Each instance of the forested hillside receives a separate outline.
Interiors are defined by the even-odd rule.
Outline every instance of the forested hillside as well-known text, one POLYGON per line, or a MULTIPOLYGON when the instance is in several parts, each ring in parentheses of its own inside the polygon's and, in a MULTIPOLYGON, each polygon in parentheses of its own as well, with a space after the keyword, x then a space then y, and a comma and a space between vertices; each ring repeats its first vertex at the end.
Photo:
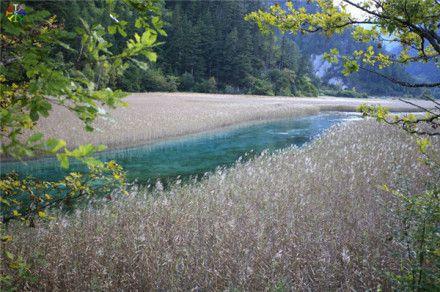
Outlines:
MULTIPOLYGON (((366 72, 352 74, 348 77, 342 75, 340 66, 331 65, 322 60, 323 53, 334 47, 345 54, 366 47, 366 44, 354 42, 349 31, 331 38, 318 35, 295 35, 278 33, 262 34, 255 23, 248 22, 244 18, 248 13, 267 7, 272 2, 247 0, 239 1, 161 1, 163 17, 166 35, 160 36, 157 52, 157 62, 146 67, 132 61, 123 76, 101 76, 101 82, 107 82, 109 86, 121 88, 131 92, 154 91, 179 91, 236 93, 241 94, 300 96, 314 96, 322 94, 358 97, 368 95, 383 96, 422 95, 422 90, 404 88, 379 76, 366 72)), ((109 25, 115 22, 104 9, 101 1, 70 1, 47 4, 33 4, 36 8, 45 9, 55 13, 64 24, 67 31, 72 31, 81 24, 80 17, 91 23, 99 23, 104 26, 109 25)), ((409 81, 413 79, 402 66, 392 66, 385 69, 384 73, 409 81)), ((136 18, 134 14, 120 5, 117 12, 125 19, 136 18)), ((304 1, 296 1, 296 5, 303 6, 312 12, 316 7, 304 1)), ((121 39, 115 34, 111 50, 122 46, 121 39)), ((383 44, 370 44, 377 48, 383 44)), ((91 70, 87 73, 92 75, 97 73, 91 70)), ((79 43, 72 40, 72 45, 79 43)), ((69 61, 69 56, 62 56, 69 61)))
POLYGON ((311 79, 312 73, 310 59, 302 54, 292 39, 273 35, 262 35, 255 25, 244 20, 246 14, 261 8, 263 4, 257 1, 167 1, 166 5, 168 24, 166 28, 168 36, 163 39, 164 43, 159 49, 157 66, 148 70, 146 74, 141 74, 140 69, 133 68, 138 74, 127 76, 130 80, 126 85, 128 90, 140 91, 147 90, 171 90, 209 92, 246 93, 268 95, 317 95, 318 92, 311 79))
MULTIPOLYGON (((318 35, 296 35, 275 33, 263 35, 254 24, 244 20, 246 14, 268 6, 271 2, 265 1, 166 1, 168 36, 164 39, 164 45, 160 48, 157 68, 149 71, 146 82, 129 82, 140 86, 131 90, 171 90, 208 92, 245 93, 271 95, 314 95, 321 94, 342 95, 354 97, 369 95, 384 96, 395 96, 408 94, 415 96, 422 94, 421 90, 404 88, 381 77, 368 72, 356 73, 347 77, 340 73, 340 66, 333 66, 323 70, 327 64, 313 61, 321 58, 323 53, 333 48, 338 48, 340 52, 348 53, 365 48, 365 44, 354 42, 350 31, 335 37, 325 37, 318 35), (166 77, 159 78, 164 73, 166 77)), ((401 66, 392 66, 385 69, 384 73, 408 81, 415 79, 401 66)), ((316 10, 315 4, 311 4, 306 1, 295 1, 296 5, 305 7, 311 11, 316 10)), ((370 44, 376 47, 383 44, 370 44)))

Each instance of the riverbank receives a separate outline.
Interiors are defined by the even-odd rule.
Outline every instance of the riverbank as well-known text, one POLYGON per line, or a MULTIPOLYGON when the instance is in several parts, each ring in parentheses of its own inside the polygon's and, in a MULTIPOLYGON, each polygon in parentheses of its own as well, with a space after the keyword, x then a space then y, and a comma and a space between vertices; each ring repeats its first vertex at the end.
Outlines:
MULTIPOLYGON (((135 191, 97 206, 62 215, 48 222, 37 221, 34 229, 18 224, 8 226, 15 237, 10 251, 24 259, 29 266, 33 281, 21 277, 16 284, 19 288, 27 290, 185 290, 317 290, 370 290, 375 289, 392 290, 388 273, 397 275, 409 268, 404 244, 390 236, 400 231, 401 223, 390 210, 397 209, 395 197, 379 186, 386 184, 405 193, 416 194, 422 192, 427 184, 439 182, 426 165, 417 160, 420 154, 414 138, 398 128, 380 124, 371 119, 338 125, 309 146, 301 149, 285 149, 273 155, 264 155, 247 162, 241 162, 230 169, 222 169, 196 184, 177 184, 165 191, 159 189, 153 192, 135 191)), ((435 140, 429 150, 439 157, 439 141, 435 140)), ((4 275, 11 275, 14 271, 7 269, 4 275)))
MULTIPOLYGON (((177 177, 186 181, 192 177, 215 171, 217 167, 224 167, 231 166, 241 157, 245 161, 265 151, 276 151, 293 145, 301 147, 304 143, 308 143, 337 123, 362 119, 358 113, 343 113, 330 112, 298 118, 290 118, 273 121, 267 121, 255 122, 250 125, 242 125, 222 130, 190 135, 168 141, 135 147, 131 147, 103 152, 98 157, 103 161, 114 160, 123 167, 126 173, 128 182, 135 182, 146 185, 159 179, 167 184, 171 181, 175 181, 177 177)), ((35 159, 26 163, 18 162, 2 163, 2 171, 7 173, 15 170, 24 176, 31 175, 42 179, 55 180, 62 179, 67 173, 58 167, 60 162, 53 157, 48 159, 35 159)), ((70 171, 82 169, 81 163, 72 162, 70 171)))
POLYGON ((389 107, 393 111, 414 111, 418 109, 399 100, 383 99, 361 99, 330 97, 307 98, 291 97, 277 97, 238 95, 189 93, 134 93, 125 99, 129 106, 109 111, 107 117, 101 118, 95 123, 95 131, 91 133, 85 131, 80 121, 71 113, 60 107, 54 107, 50 116, 39 122, 38 130, 43 132, 48 137, 57 137, 66 140, 71 147, 87 143, 104 144, 113 149, 136 146, 160 141, 186 135, 199 133, 252 122, 316 114, 323 111, 355 111, 360 104, 364 103, 389 107))

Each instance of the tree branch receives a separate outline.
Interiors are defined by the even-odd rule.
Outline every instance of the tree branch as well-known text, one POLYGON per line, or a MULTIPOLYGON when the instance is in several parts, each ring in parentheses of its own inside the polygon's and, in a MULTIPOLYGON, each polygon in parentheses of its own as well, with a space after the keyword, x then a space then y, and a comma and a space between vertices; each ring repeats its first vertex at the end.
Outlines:
POLYGON ((373 70, 360 66, 359 68, 365 71, 375 74, 388 80, 392 82, 400 85, 405 87, 416 88, 427 88, 440 87, 440 82, 430 83, 412 83, 396 79, 396 78, 383 74, 374 70, 373 70))
POLYGON ((411 31, 417 34, 428 41, 439 54, 440 52, 440 36, 437 35, 436 32, 419 27, 412 23, 407 20, 400 19, 396 17, 393 17, 370 10, 350 0, 344 0, 342 1, 368 14, 375 16, 380 19, 385 19, 396 22, 406 27, 411 31))
MULTIPOLYGON (((344 28, 344 27, 356 24, 378 24, 378 22, 374 21, 365 20, 357 21, 349 19, 351 20, 347 22, 342 24, 336 25, 326 28, 320 27, 316 27, 313 29, 305 28, 307 27, 301 28, 301 31, 309 33, 312 33, 320 31, 328 31, 333 29, 344 28)), ((311 25, 309 24, 308 24, 309 26, 311 25)))
POLYGON ((399 98, 399 100, 403 102, 418 108, 429 113, 438 117, 438 114, 437 114, 433 112, 429 109, 416 104, 416 103, 411 102, 402 98, 399 98))

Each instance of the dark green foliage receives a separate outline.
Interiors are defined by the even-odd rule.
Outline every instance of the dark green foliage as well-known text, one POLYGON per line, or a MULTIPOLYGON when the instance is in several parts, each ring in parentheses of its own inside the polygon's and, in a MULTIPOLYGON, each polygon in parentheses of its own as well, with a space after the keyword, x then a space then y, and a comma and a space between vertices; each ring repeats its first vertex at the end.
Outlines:
POLYGON ((249 93, 257 95, 270 95, 270 96, 274 95, 273 84, 272 86, 271 82, 265 79, 262 79, 254 77, 250 77, 248 81, 250 86, 250 90, 249 93))
MULTIPOLYGON (((174 1, 158 0, 166 9, 165 15, 167 36, 159 37, 162 44, 157 47, 158 54, 157 69, 162 70, 145 71, 135 61, 129 62, 130 69, 107 72, 107 68, 78 63, 73 52, 63 52, 59 59, 60 63, 74 63, 83 68, 84 73, 98 84, 131 92, 138 91, 172 91, 176 90, 187 91, 204 90, 203 82, 211 77, 215 77, 217 90, 221 92, 235 93, 264 92, 264 83, 258 82, 258 89, 250 87, 256 82, 249 82, 250 76, 270 82, 275 95, 299 95, 316 96, 318 83, 325 84, 332 78, 338 78, 349 88, 356 87, 358 91, 378 96, 392 96, 406 94, 417 96, 422 92, 416 89, 406 89, 371 73, 365 72, 361 74, 355 73, 348 77, 340 74, 341 64, 335 65, 323 76, 321 82, 316 78, 310 60, 312 56, 320 55, 334 47, 344 54, 351 54, 354 50, 365 49, 365 45, 353 41, 349 30, 330 38, 318 35, 262 34, 254 23, 243 20, 248 13, 268 6, 268 2, 247 0, 231 1, 174 1), (294 77, 291 85, 287 85, 286 77, 273 76, 275 70, 285 70, 293 72, 294 77), (186 75, 181 85, 174 76, 182 77, 188 73, 191 78, 186 75), (147 81, 154 84, 146 85, 147 81)), ((119 28, 104 9, 104 1, 52 1, 32 2, 37 9, 45 9, 56 15, 67 31, 72 32, 81 25, 80 18, 88 22, 100 23, 102 27, 111 26, 111 31, 119 32, 119 28)), ((119 18, 129 21, 134 20, 140 14, 115 1, 119 18)), ((108 37, 111 44, 108 50, 114 53, 125 46, 124 37, 117 32, 108 37)), ((412 80, 402 67, 392 66, 385 69, 385 73, 403 80, 412 80)), ((295 5, 304 6, 311 11, 316 8, 316 4, 297 1, 295 5)), ((80 44, 73 39, 65 41, 74 49, 80 50, 80 44)), ((137 31, 136 27, 126 27, 125 32, 130 35, 137 31)), ((339 88, 337 94, 342 95, 348 94, 339 88)))
POLYGON ((292 88, 295 83, 295 72, 291 70, 286 69, 280 70, 279 69, 275 69, 270 71, 269 70, 268 75, 270 80, 273 85, 275 94, 278 95, 287 96, 291 96, 292 94, 292 88))
POLYGON ((296 83, 298 84, 296 88, 296 95, 301 96, 307 96, 309 97, 318 96, 318 90, 314 84, 313 84, 311 79, 307 76, 301 76, 298 82, 296 83))
POLYGON ((240 93, 238 89, 233 87, 229 85, 227 85, 223 90, 224 93, 229 94, 238 94, 240 93))
POLYGON ((295 94, 297 86, 302 87, 301 93, 314 96, 313 86, 302 86, 296 83, 296 77, 311 75, 309 57, 302 56, 291 37, 274 35, 262 35, 255 25, 244 20, 244 16, 249 12, 259 9, 265 5, 257 1, 247 1, 196 1, 184 2, 166 1, 166 7, 169 12, 168 27, 166 28, 168 35, 164 40, 165 44, 160 48, 158 64, 166 74, 171 74, 181 76, 181 85, 178 90, 187 91, 212 92, 219 91, 227 93, 244 93, 278 95, 285 95, 290 96, 295 94), (215 87, 207 81, 212 77, 216 79, 215 87))
MULTIPOLYGON (((244 0, 217 2, 204 1, 176 2, 172 1, 166 2, 166 27, 167 35, 160 36, 159 42, 164 42, 157 46, 158 54, 157 65, 152 68, 143 61, 150 59, 156 60, 155 54, 130 61, 118 70, 110 70, 107 66, 86 60, 79 62, 77 57, 73 52, 67 51, 59 55, 59 63, 73 64, 82 70, 83 74, 101 88, 118 88, 130 92, 155 91, 182 91, 246 93, 293 96, 297 94, 315 95, 312 86, 294 83, 304 80, 311 80, 312 73, 309 57, 302 55, 291 37, 274 35, 262 35, 254 24, 243 20, 246 14, 264 6, 264 3, 244 0)), ((126 26, 124 34, 133 34, 138 31, 136 27, 128 27, 123 20, 117 24, 112 20, 101 1, 70 1, 66 2, 39 2, 34 5, 40 9, 45 9, 57 15, 60 22, 71 32, 82 26, 81 18, 87 22, 100 23, 101 27, 94 28, 102 35, 104 26, 109 26, 108 33, 109 45, 105 49, 112 53, 125 46, 125 41, 119 26, 126 26)), ((118 18, 128 21, 135 20, 139 13, 117 3, 118 18)), ((71 37, 65 41, 74 49, 81 51, 81 44, 71 37)))
POLYGON ((193 90, 194 84, 195 86, 195 81, 193 75, 187 72, 183 73, 180 78, 180 83, 179 90, 182 91, 189 91, 193 90))
POLYGON ((140 89, 140 91, 158 91, 173 92, 177 90, 179 83, 178 79, 174 76, 168 75, 170 76, 165 76, 160 69, 148 69, 141 73, 142 75, 140 89))
POLYGON ((214 77, 211 77, 207 80, 201 80, 200 82, 196 83, 194 87, 194 91, 199 92, 212 93, 216 93, 217 91, 217 83, 214 77))
POLYGON ((142 69, 135 65, 131 64, 125 72, 122 78, 118 82, 117 86, 124 88, 125 91, 132 92, 159 91, 157 92, 173 92, 177 91, 180 84, 180 78, 170 75, 165 75, 161 69, 153 68, 142 69))
POLYGON ((141 69, 137 66, 133 64, 130 64, 126 71, 124 73, 123 78, 121 78, 118 82, 117 86, 120 88, 124 88, 125 91, 130 92, 140 92, 141 90, 142 83, 142 79, 144 72, 145 71, 141 69))

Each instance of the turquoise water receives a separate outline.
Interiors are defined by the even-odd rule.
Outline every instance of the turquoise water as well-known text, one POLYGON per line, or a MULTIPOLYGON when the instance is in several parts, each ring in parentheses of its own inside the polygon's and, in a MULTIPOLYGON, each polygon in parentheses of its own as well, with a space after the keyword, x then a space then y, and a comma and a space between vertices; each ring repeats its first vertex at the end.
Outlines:
MULTIPOLYGON (((103 160, 114 160, 121 164, 127 172, 128 181, 136 181, 143 184, 159 179, 165 182, 172 180, 179 176, 183 178, 198 176, 214 170, 218 167, 231 166, 241 157, 245 159, 259 154, 265 150, 272 151, 293 145, 300 146, 310 141, 334 124, 348 120, 359 119, 358 115, 351 113, 328 113, 307 117, 286 119, 250 125, 227 130, 220 132, 189 137, 138 147, 119 150, 105 151, 97 156, 103 160)), ((57 160, 52 158, 44 158, 25 162, 9 162, 1 164, 1 173, 6 173, 14 170, 23 176, 29 175, 39 178, 53 180, 61 178, 67 173, 59 168, 57 160)), ((78 164, 73 163, 72 167, 76 170, 82 170, 78 164)))

